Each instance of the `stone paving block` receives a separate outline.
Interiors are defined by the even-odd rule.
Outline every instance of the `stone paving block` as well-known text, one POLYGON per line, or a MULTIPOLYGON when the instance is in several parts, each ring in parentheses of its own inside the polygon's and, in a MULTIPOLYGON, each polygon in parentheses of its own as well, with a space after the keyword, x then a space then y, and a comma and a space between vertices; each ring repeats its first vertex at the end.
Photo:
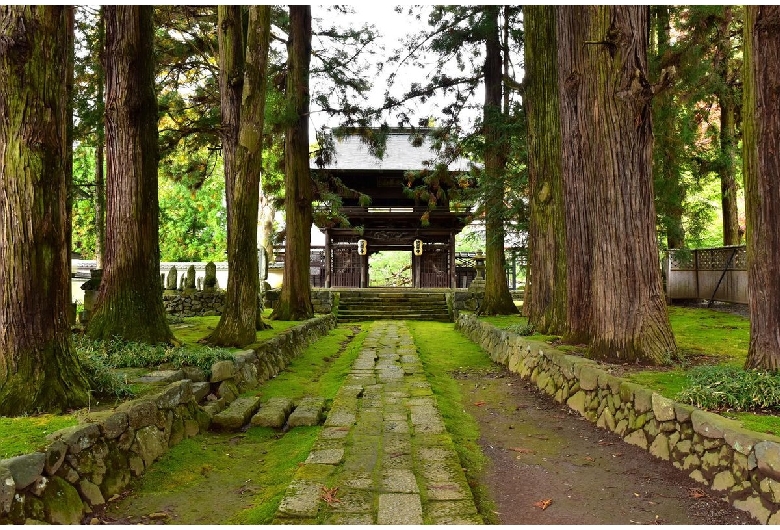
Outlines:
POLYGON ((354 514, 352 513, 334 513, 326 517, 325 524, 332 525, 374 525, 373 514, 365 513, 354 514))
POLYGON ((425 486, 427 493, 427 498, 433 500, 460 500, 469 498, 458 483, 452 482, 427 482, 425 486))
POLYGON ((385 469, 382 475, 381 486, 383 491, 390 493, 420 493, 415 476, 411 469, 385 469))
POLYGON ((259 426, 275 428, 277 429, 283 427, 294 407, 292 399, 281 397, 272 398, 262 405, 259 411, 252 417, 251 422, 252 426, 259 426))
POLYGON ((344 457, 344 450, 342 447, 337 449, 325 449, 312 451, 307 458, 306 463, 325 464, 337 465, 341 463, 344 457))
POLYGON ((388 493, 379 495, 379 503, 377 515, 377 524, 384 525, 394 524, 395 525, 420 525, 423 523, 422 514, 422 508, 420 498, 418 494, 388 493))
POLYGON ((250 419, 258 409, 260 405, 260 396, 252 396, 254 397, 238 398, 234 401, 224 410, 213 417, 212 424, 219 428, 234 430, 239 429, 248 423, 250 419))
POLYGON ((394 421, 386 420, 384 423, 384 432, 401 433, 410 433, 409 423, 405 420, 401 421, 394 421))
POLYGON ((341 487, 336 491, 335 496, 339 502, 335 502, 328 506, 329 511, 341 513, 372 513, 374 508, 373 505, 373 492, 366 489, 356 489, 345 487, 341 487))
POLYGON ((354 425, 356 421, 356 413, 345 410, 332 409, 329 413, 324 425, 327 427, 336 427, 343 426, 348 427, 354 425))
POLYGON ((356 489, 372 490, 374 487, 374 483, 373 479, 370 474, 366 473, 356 473, 351 475, 344 483, 345 487, 356 489))
POLYGON ((325 399, 321 397, 305 397, 300 402, 293 412, 288 416, 287 424, 289 428, 301 426, 312 426, 319 425, 322 420, 325 403, 325 399))
POLYGON ((294 480, 288 487, 278 509, 278 514, 282 516, 300 518, 315 518, 318 512, 320 500, 320 494, 323 486, 319 483, 301 480, 294 480))
POLYGON ((320 439, 326 439, 343 440, 348 436, 350 431, 349 427, 325 427, 320 434, 320 439))
POLYGON ((322 483, 335 472, 337 466, 315 463, 302 463, 297 467, 294 477, 294 479, 311 482, 322 483))

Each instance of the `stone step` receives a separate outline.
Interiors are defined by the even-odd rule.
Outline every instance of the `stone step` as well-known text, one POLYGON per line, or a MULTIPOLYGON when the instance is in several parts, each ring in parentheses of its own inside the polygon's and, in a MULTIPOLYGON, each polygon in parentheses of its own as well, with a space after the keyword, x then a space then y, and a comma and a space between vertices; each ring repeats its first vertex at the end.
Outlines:
POLYGON ((212 426, 219 429, 230 430, 238 430, 247 424, 260 407, 261 398, 257 396, 251 397, 240 397, 236 399, 224 410, 215 415, 212 420, 212 426))
POLYGON ((312 426, 319 425, 324 420, 325 399, 322 397, 314 397, 308 396, 303 398, 287 420, 288 429, 299 426, 312 426))
POLYGON ((260 409, 251 419, 251 426, 258 426, 267 427, 279 429, 283 427, 294 408, 294 404, 291 399, 283 397, 278 397, 270 399, 260 407, 260 409))

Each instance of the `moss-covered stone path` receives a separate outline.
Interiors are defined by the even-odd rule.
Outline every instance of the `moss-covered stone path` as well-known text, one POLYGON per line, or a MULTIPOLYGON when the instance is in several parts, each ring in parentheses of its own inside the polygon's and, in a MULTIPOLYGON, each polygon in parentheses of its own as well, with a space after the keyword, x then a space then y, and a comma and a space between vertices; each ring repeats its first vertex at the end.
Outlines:
POLYGON ((334 400, 324 427, 308 458, 298 469, 278 509, 274 522, 300 524, 322 522, 330 524, 478 524, 483 521, 478 515, 457 454, 444 425, 410 333, 403 321, 375 321, 359 355, 334 400))

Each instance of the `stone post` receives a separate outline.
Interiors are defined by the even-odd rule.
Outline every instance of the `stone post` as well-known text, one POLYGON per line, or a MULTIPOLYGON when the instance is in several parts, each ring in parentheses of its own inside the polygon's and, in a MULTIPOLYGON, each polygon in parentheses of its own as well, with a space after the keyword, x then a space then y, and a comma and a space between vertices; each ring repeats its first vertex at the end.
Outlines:
POLYGON ((216 265, 211 261, 206 264, 205 269, 205 276, 203 284, 203 290, 208 292, 212 292, 215 290, 217 281, 216 272, 216 265))

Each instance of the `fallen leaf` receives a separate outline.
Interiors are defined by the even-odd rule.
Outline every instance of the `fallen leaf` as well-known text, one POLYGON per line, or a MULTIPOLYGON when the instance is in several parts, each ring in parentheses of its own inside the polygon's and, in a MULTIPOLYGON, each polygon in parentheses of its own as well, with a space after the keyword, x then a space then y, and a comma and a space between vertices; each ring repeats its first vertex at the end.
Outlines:
POLYGON ((330 488, 323 486, 321 492, 320 498, 330 506, 332 506, 341 502, 336 496, 337 491, 339 487, 330 488))
POLYGON ((623 453, 615 453, 611 455, 614 457, 619 457, 623 456, 623 453))
POLYGON ((709 496, 702 489, 698 488, 690 488, 689 491, 689 497, 696 499, 703 498, 709 496))
POLYGON ((484 401, 478 401, 474 403, 474 407, 475 406, 479 407, 484 405, 487 403, 484 401))
POLYGON ((586 456, 585 459, 586 461, 593 462, 595 461, 595 459, 589 456, 586 456))
POLYGON ((508 449, 522 454, 534 454, 535 452, 534 450, 520 447, 512 447, 508 449))
POLYGON ((615 443, 604 440, 600 440, 598 443, 599 446, 610 446, 615 445, 613 444, 615 443))
POLYGON ((547 509, 552 503, 552 499, 544 499, 534 503, 534 506, 542 509, 543 511, 547 509))

